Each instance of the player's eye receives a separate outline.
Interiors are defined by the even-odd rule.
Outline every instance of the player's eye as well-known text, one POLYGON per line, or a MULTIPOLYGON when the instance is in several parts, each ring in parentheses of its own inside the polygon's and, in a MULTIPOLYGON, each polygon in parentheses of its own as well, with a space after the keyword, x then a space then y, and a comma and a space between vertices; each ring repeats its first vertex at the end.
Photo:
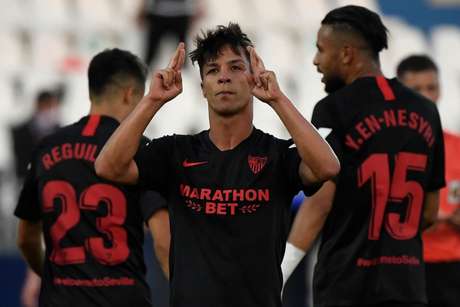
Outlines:
POLYGON ((217 71, 217 68, 212 68, 208 70, 207 69, 206 74, 212 74, 217 73, 218 69, 217 71))

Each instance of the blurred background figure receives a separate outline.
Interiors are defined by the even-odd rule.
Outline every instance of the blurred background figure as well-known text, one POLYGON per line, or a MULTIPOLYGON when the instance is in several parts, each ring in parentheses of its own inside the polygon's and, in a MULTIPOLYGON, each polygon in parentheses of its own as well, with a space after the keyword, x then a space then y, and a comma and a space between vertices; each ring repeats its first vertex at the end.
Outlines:
POLYGON ((199 0, 143 0, 138 16, 138 22, 146 31, 145 57, 144 59, 147 65, 152 65, 160 48, 160 44, 167 35, 172 36, 176 41, 174 44, 181 42, 187 42, 192 22, 202 15, 202 7, 199 0))
MULTIPOLYGON (((444 130, 446 188, 440 190, 440 204, 436 223, 423 234, 424 252, 426 267, 426 273, 427 293, 430 307, 454 307, 459 305, 460 299, 460 182, 460 161, 458 157, 460 150, 460 135, 444 130)), ((426 55, 411 55, 401 61, 397 68, 397 76, 405 85, 431 100, 437 104, 440 97, 440 91, 439 72, 437 66, 431 58, 426 55)))
POLYGON ((34 148, 42 138, 54 132, 60 127, 59 108, 60 102, 57 92, 49 90, 42 90, 37 95, 35 103, 35 110, 31 117, 19 125, 12 128, 12 132, 13 148, 15 160, 15 171, 18 179, 22 181, 27 171, 27 166, 32 155, 32 152, 34 148))
MULTIPOLYGON (((12 128, 12 132, 13 150, 15 159, 14 164, 18 188, 20 186, 27 172, 28 165, 32 156, 33 150, 42 138, 56 131, 60 126, 59 108, 60 102, 58 91, 44 89, 38 92, 35 101, 35 109, 32 115, 24 122, 12 128)), ((33 307, 38 306, 38 298, 41 282, 40 277, 36 275, 33 271, 28 268, 25 277, 23 286, 21 292, 21 302, 24 307, 33 307)))

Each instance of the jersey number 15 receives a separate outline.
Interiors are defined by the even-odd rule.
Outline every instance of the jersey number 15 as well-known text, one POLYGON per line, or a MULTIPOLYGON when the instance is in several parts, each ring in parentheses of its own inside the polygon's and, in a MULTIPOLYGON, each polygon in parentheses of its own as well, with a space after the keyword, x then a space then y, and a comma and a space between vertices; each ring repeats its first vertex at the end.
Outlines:
POLYGON ((378 153, 370 155, 362 164, 358 170, 358 186, 362 187, 369 179, 371 183, 372 206, 368 237, 369 240, 379 240, 382 226, 385 221, 385 227, 387 231, 394 239, 401 240, 405 240, 413 238, 417 233, 419 227, 424 198, 424 190, 419 182, 412 180, 407 180, 407 171, 414 171, 422 172, 426 170, 427 159, 427 155, 405 152, 400 152, 395 157, 395 164, 392 179, 390 176, 389 155, 385 153, 378 153), (389 201, 397 203, 402 203, 407 196, 408 202, 405 218, 402 222, 399 214, 392 212, 385 214, 386 205, 389 201))

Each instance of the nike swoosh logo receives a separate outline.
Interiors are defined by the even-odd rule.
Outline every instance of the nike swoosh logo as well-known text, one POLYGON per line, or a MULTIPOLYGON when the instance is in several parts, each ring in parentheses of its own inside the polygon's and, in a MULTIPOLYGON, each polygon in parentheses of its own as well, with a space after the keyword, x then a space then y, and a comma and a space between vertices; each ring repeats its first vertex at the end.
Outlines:
POLYGON ((321 127, 322 128, 318 128, 318 133, 325 139, 332 131, 332 129, 331 128, 321 127))
POLYGON ((184 160, 182 165, 184 166, 182 167, 188 168, 186 167, 191 167, 207 164, 208 162, 208 161, 192 162, 190 162, 186 160, 184 160))

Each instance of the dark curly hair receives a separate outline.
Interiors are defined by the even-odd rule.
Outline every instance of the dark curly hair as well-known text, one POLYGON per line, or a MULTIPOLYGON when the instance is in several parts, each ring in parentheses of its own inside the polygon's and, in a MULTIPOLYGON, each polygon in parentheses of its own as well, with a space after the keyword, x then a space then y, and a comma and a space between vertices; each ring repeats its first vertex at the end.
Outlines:
POLYGON ((379 52, 388 48, 388 29, 386 28, 378 14, 364 7, 352 5, 348 5, 330 11, 321 22, 322 25, 330 25, 334 30, 351 32, 361 37, 368 46, 371 51, 374 58, 378 58, 379 52))
POLYGON ((216 29, 205 31, 207 32, 202 31, 201 36, 198 34, 195 40, 196 49, 189 53, 190 58, 193 63, 197 62, 200 70, 200 75, 203 76, 202 71, 203 65, 207 63, 209 60, 213 60, 217 58, 218 54, 224 46, 229 46, 236 54, 241 55, 241 50, 242 50, 249 61, 249 53, 247 50, 247 46, 253 46, 253 44, 246 34, 242 32, 240 26, 236 23, 229 23, 228 26, 219 25, 216 29))

